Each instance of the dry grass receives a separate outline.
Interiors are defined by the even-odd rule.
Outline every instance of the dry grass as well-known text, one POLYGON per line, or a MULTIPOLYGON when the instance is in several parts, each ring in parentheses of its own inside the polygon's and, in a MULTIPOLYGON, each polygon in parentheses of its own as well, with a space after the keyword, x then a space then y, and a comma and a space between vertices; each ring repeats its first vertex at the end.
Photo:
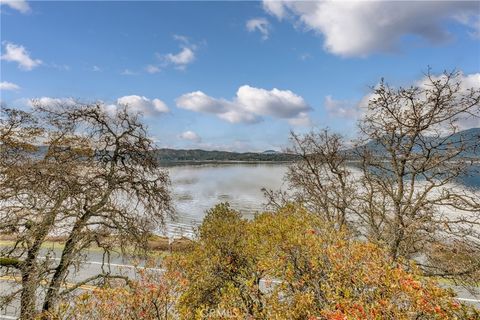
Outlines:
MULTIPOLYGON (((184 237, 172 240, 166 237, 154 235, 152 235, 148 241, 148 248, 156 252, 181 252, 185 251, 189 248, 192 243, 191 239, 184 237)), ((47 242, 46 240, 42 247, 51 247, 56 246, 61 247, 65 243, 66 237, 48 237, 47 242)), ((8 246, 13 244, 16 239, 15 235, 11 234, 0 234, 0 246, 8 246)), ((92 250, 97 249, 94 247, 89 248, 92 250)))

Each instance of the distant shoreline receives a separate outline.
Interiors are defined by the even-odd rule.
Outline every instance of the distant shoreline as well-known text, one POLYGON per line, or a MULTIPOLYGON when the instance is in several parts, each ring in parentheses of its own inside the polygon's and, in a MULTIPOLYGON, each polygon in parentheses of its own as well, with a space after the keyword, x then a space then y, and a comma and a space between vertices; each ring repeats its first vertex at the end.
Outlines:
POLYGON ((162 167, 167 167, 187 165, 193 165, 214 164, 290 164, 294 162, 294 160, 283 161, 267 160, 173 160, 171 161, 159 161, 159 165, 162 167))
MULTIPOLYGON (((160 160, 159 163, 160 167, 166 167, 186 165, 192 165, 215 164, 291 164, 298 160, 160 160)), ((480 160, 465 158, 467 159, 457 160, 458 161, 471 161, 472 165, 480 164, 480 160)), ((347 159, 345 163, 361 163, 361 159, 347 159)), ((384 162, 388 163, 390 161, 385 158, 384 162)))

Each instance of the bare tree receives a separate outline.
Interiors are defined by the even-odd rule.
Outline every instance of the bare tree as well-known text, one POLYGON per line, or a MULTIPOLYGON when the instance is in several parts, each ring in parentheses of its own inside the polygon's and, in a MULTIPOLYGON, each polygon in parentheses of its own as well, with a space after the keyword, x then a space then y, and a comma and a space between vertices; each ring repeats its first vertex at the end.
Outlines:
POLYGON ((33 318, 40 302, 35 300, 39 291, 44 289, 43 311, 47 312, 55 307, 60 297, 72 292, 83 284, 104 281, 115 276, 102 267, 101 273, 66 287, 66 279, 73 266, 80 263, 86 249, 94 244, 105 251, 104 257, 107 261, 110 251, 127 243, 134 250, 143 248, 149 234, 163 224, 165 216, 172 214, 168 173, 158 168, 153 152, 153 146, 138 115, 130 112, 126 106, 115 111, 109 111, 101 104, 86 104, 45 106, 38 104, 32 114, 3 108, 0 132, 1 137, 0 198, 0 233, 10 233, 15 244, 1 251, 2 274, 20 275, 21 283, 19 290, 12 294, 21 294, 21 319, 33 318), (40 250, 50 236, 61 236, 66 240, 59 256, 55 257, 55 251, 40 250))
POLYGON ((478 193, 455 185, 456 179, 467 174, 474 161, 467 156, 476 152, 480 146, 480 137, 478 133, 459 133, 461 121, 480 116, 480 89, 462 87, 460 72, 446 72, 438 78, 427 72, 424 85, 395 89, 382 81, 374 91, 374 97, 369 102, 368 109, 359 125, 363 135, 362 146, 356 150, 362 161, 361 169, 365 193, 360 200, 364 205, 355 207, 357 215, 365 222, 366 232, 369 237, 388 245, 393 260, 399 257, 417 258, 431 274, 450 276, 478 273, 480 265, 480 202, 478 193), (450 253, 444 263, 438 262, 439 250, 450 253))
POLYGON ((340 136, 325 131, 318 133, 313 132, 304 136, 292 134, 293 152, 300 156, 301 160, 290 167, 287 176, 290 185, 298 191, 296 199, 313 208, 322 215, 337 217, 336 221, 346 221, 348 226, 364 237, 388 248, 392 259, 405 258, 417 260, 427 274, 474 282, 480 280, 480 200, 478 192, 456 184, 457 179, 473 173, 474 156, 480 153, 480 137, 478 131, 459 132, 462 121, 480 116, 480 89, 462 87, 461 74, 454 72, 446 72, 438 78, 427 72, 423 85, 406 88, 392 88, 383 81, 373 90, 374 94, 359 124, 361 136, 355 148, 349 149, 343 144, 340 136))
POLYGON ((313 212, 318 212, 329 222, 333 223, 340 228, 347 223, 347 211, 355 197, 351 174, 347 167, 347 155, 343 149, 344 143, 342 137, 326 129, 318 132, 311 132, 305 135, 301 136, 291 132, 292 147, 287 152, 301 156, 300 160, 291 165, 287 171, 286 178, 290 185, 291 191, 297 202, 301 202, 313 212))

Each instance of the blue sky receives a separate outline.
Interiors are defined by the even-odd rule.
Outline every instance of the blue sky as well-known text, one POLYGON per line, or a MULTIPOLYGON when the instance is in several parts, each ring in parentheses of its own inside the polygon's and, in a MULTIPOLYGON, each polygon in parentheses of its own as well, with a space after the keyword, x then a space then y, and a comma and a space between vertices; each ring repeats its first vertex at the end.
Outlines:
POLYGON ((75 2, 1 1, 1 100, 4 105, 28 106, 30 98, 45 103, 75 99, 86 101, 100 100, 110 106, 126 103, 134 109, 141 111, 157 144, 162 147, 220 149, 241 151, 252 150, 280 149, 286 145, 290 129, 303 132, 313 127, 328 127, 353 137, 359 110, 369 91, 382 77, 393 85, 410 85, 420 81, 428 65, 435 72, 457 68, 473 86, 480 86, 480 2, 380 2, 312 2, 103 2, 93 1, 75 2))

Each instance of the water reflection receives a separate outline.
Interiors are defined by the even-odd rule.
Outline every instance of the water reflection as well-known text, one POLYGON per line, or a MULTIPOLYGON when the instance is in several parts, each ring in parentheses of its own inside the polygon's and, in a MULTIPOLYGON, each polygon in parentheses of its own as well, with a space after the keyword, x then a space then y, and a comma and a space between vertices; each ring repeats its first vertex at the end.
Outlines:
MULTIPOLYGON (((277 189, 284 187, 283 177, 287 169, 287 164, 205 164, 201 165, 191 165, 173 166, 168 168, 172 182, 174 203, 177 211, 177 221, 168 221, 166 232, 177 236, 184 235, 188 236, 192 235, 193 227, 199 224, 202 220, 206 211, 218 203, 228 201, 232 207, 241 211, 245 216, 250 217, 257 211, 262 211, 265 200, 260 188, 277 189)), ((480 177, 479 173, 480 166, 472 166, 470 176, 461 177, 458 181, 464 188, 480 190, 480 177)))
POLYGON ((240 210, 247 216, 252 216, 255 212, 263 210, 264 197, 261 188, 277 189, 282 187, 283 179, 287 166, 283 164, 205 164, 201 165, 194 165, 174 166, 168 168, 172 182, 173 196, 177 214, 177 221, 170 221, 167 226, 167 232, 177 235, 191 235, 193 226, 197 225, 202 221, 206 210, 221 202, 229 202, 233 208, 240 210))

